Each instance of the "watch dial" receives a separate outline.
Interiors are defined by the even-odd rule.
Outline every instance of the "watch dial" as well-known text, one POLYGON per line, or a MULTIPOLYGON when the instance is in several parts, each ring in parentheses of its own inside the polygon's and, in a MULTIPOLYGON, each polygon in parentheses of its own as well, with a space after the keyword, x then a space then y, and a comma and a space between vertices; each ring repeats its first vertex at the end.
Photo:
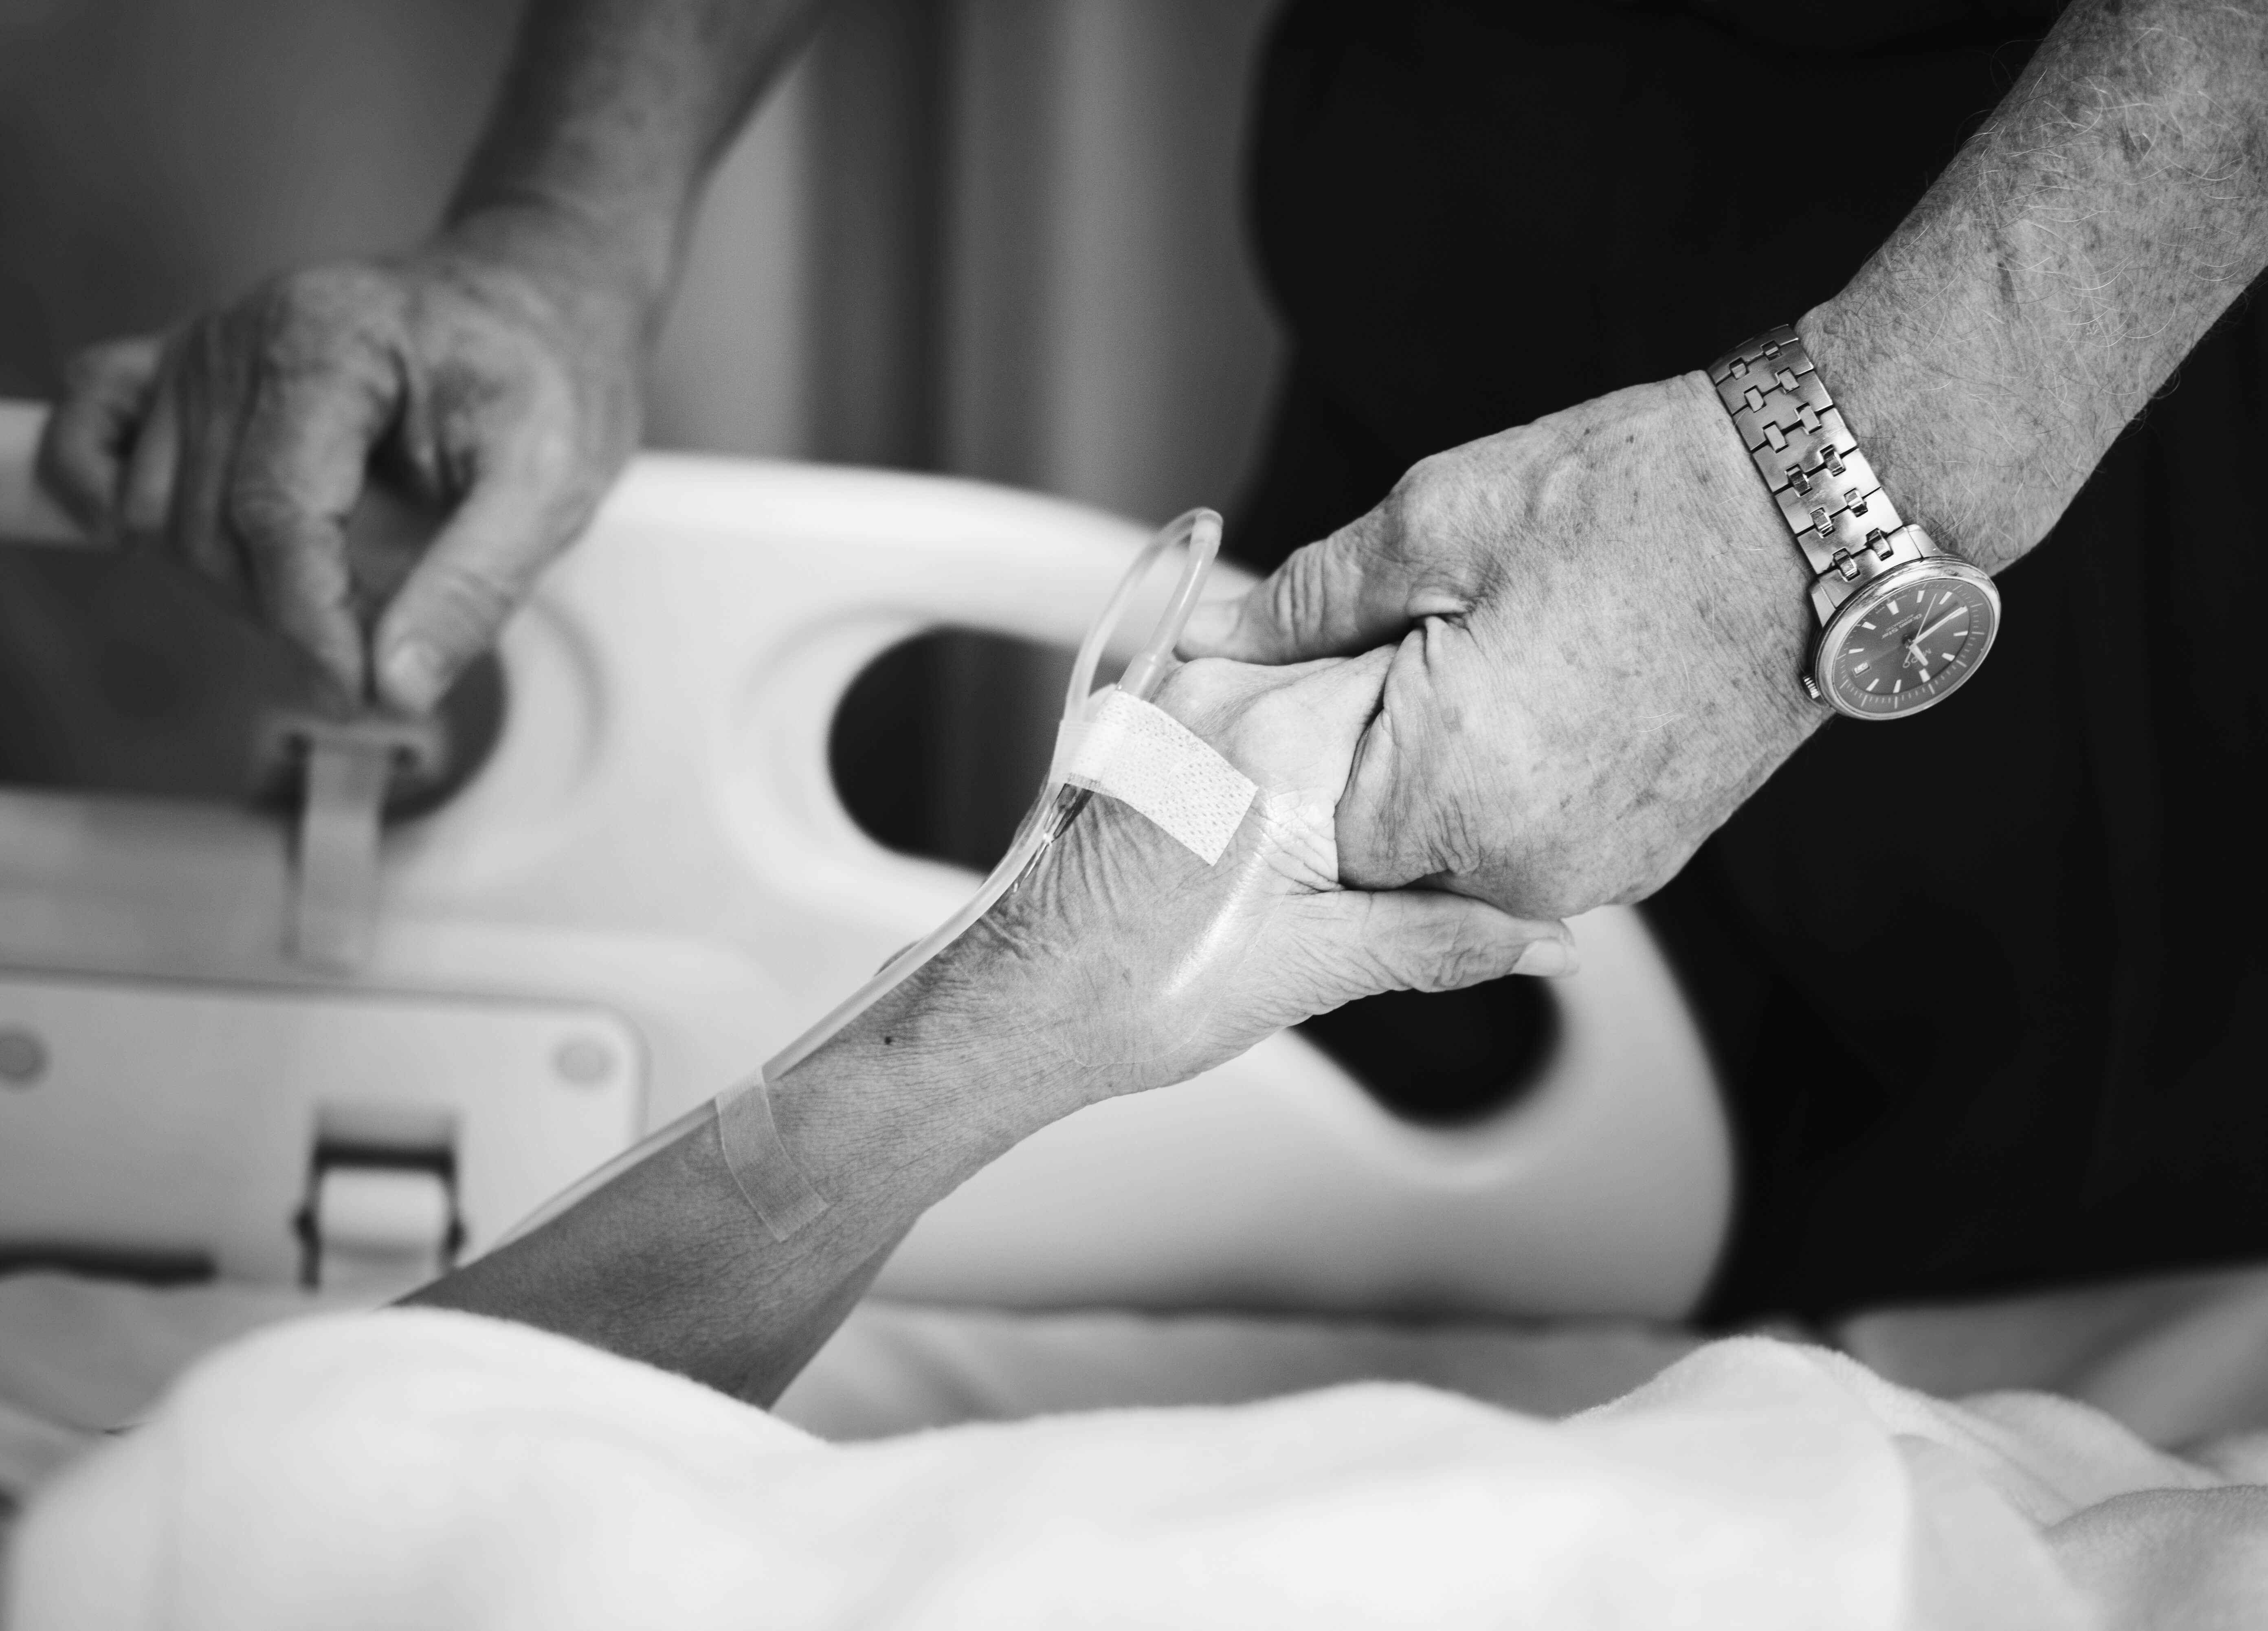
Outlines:
POLYGON ((1838 626, 1840 644, 1830 656, 1828 677, 1837 700, 1854 712, 1887 716, 1923 707, 1958 686, 1980 661, 1992 638, 1996 606, 1984 587, 1967 578, 1927 576, 1912 579, 1838 626))

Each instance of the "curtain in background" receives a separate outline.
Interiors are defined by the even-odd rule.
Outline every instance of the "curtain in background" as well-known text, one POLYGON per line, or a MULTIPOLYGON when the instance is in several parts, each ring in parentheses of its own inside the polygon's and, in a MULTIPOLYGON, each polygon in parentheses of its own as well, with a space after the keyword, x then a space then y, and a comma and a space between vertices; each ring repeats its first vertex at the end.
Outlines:
MULTIPOLYGON (((653 368, 652 445, 946 470, 1038 488, 1154 520, 1196 503, 1229 504, 1256 443, 1278 349, 1247 262, 1237 211, 1240 137, 1253 57, 1270 0, 843 0, 717 175, 653 368)), ((510 48, 516 0, 0 0, 0 395, 50 395, 65 357, 89 340, 160 326, 279 267, 411 241, 438 210, 510 48)), ((0 779, 232 796, 240 786, 247 700, 289 691, 284 666, 182 587, 136 564, 0 555, 0 779)), ((863 702, 873 727, 929 744, 918 758, 868 755, 917 767, 868 794, 904 802, 891 838, 975 860, 1026 795, 1039 734, 973 724, 1050 712, 1046 660, 967 641, 932 642, 863 702)))

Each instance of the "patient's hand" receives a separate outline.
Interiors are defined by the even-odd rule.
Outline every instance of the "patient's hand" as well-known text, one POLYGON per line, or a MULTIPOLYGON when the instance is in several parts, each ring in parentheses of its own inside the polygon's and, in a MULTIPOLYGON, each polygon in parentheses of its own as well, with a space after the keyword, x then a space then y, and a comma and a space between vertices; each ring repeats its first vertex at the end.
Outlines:
POLYGON ((1023 1044, 1060 1060, 1096 1097, 1178 1081, 1232 1057, 1282 1027, 1383 989, 1449 989, 1519 971, 1551 974, 1572 967, 1572 944, 1563 925, 1514 918, 1470 897, 1424 890, 1374 893, 1342 887, 1334 819, 1361 734, 1375 713, 1392 652, 1275 668, 1203 661, 1176 671, 1159 701, 1258 783, 1261 791, 1227 852, 1210 867, 1130 808, 1097 795, 1026 883, 934 964, 922 1002, 890 1022, 962 1029, 1023 1044))
POLYGON ((1020 889, 939 957, 789 1073, 771 1097, 778 1137, 828 1207, 785 1236, 774 1235, 743 1199, 709 1118, 550 1222, 420 1293, 419 1301, 523 1320, 692 1375, 752 1400, 773 1399, 833 1329, 919 1214, 1025 1137, 1101 1098, 1182 1080, 1242 1051, 1284 1025, 1360 995, 1396 986, 1438 988, 1567 964, 1564 926, 1516 919, 1470 897, 1415 891, 1375 895, 1339 887, 1334 816, 1358 741, 1375 709, 1391 653, 1285 668, 1194 663, 1172 677, 1160 703, 1234 761, 1263 790, 1226 853, 1210 867, 1130 808, 1097 795, 1020 889))

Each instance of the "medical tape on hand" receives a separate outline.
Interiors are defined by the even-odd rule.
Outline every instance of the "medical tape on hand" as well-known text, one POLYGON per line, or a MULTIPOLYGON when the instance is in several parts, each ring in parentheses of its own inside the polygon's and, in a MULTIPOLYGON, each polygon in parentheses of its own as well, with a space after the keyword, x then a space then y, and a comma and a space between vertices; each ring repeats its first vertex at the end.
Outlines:
POLYGON ((744 1198, 777 1241, 784 1242, 827 1211, 830 1204, 792 1157, 777 1124, 770 1089, 761 1074, 718 1096, 714 1102, 718 1138, 726 1165, 744 1198))
POLYGON ((1255 783, 1204 741, 1162 710, 1124 691, 1113 690, 1091 705, 1090 718, 1060 725, 1054 779, 1092 789, 1131 806, 1209 866, 1219 862, 1258 791, 1255 783))

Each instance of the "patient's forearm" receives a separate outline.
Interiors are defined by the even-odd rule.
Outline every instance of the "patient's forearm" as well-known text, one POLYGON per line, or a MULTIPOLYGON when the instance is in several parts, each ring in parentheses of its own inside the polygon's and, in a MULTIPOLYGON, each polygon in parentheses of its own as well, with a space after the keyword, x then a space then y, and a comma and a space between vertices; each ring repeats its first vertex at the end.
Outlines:
POLYGON ((450 209, 452 231, 460 235, 537 234, 573 241, 578 253, 596 258, 646 306, 658 312, 674 279, 681 246, 703 180, 764 88, 800 44, 825 0, 534 0, 504 92, 450 209))
POLYGON ((1092 1091, 1056 1051, 1020 1044, 1008 1019, 977 1014, 924 987, 886 1003, 792 1074, 773 1098, 781 1135, 829 1207, 784 1242, 776 1240, 734 1186, 711 1120, 548 1226, 423 1290, 411 1301, 516 1319, 681 1372, 755 1402, 771 1403, 845 1316, 891 1249, 924 1208, 1032 1132, 1087 1102, 1092 1091))
POLYGON ((945 951, 785 1077, 771 1096, 779 1139, 828 1206, 780 1241, 735 1185, 712 1118, 537 1231, 438 1283, 415 1300, 515 1318, 666 1366, 760 1402, 774 1399, 846 1312, 884 1256, 927 1207, 1034 1132, 1094 1102, 1185 1081, 1231 1059, 1289 1023, 1381 989, 1445 989, 1510 973, 1539 940, 1560 940, 1559 926, 1512 919, 1479 902, 1430 890, 1375 896, 1336 886, 1336 806, 1392 657, 1384 653, 1278 668, 1191 663, 1167 678, 1159 704, 1257 785, 1226 850, 1209 859, 1115 797, 1094 796, 1021 880, 945 951))
MULTIPOLYGON (((1990 122, 1851 284, 1800 324, 1819 368, 1903 514, 1989 567, 2003 566, 2040 541, 2125 424, 2268 261, 2268 4, 2164 0, 2080 0, 2068 10, 1990 122)), ((1832 186, 1832 165, 1821 163, 1809 184, 1832 186)))

